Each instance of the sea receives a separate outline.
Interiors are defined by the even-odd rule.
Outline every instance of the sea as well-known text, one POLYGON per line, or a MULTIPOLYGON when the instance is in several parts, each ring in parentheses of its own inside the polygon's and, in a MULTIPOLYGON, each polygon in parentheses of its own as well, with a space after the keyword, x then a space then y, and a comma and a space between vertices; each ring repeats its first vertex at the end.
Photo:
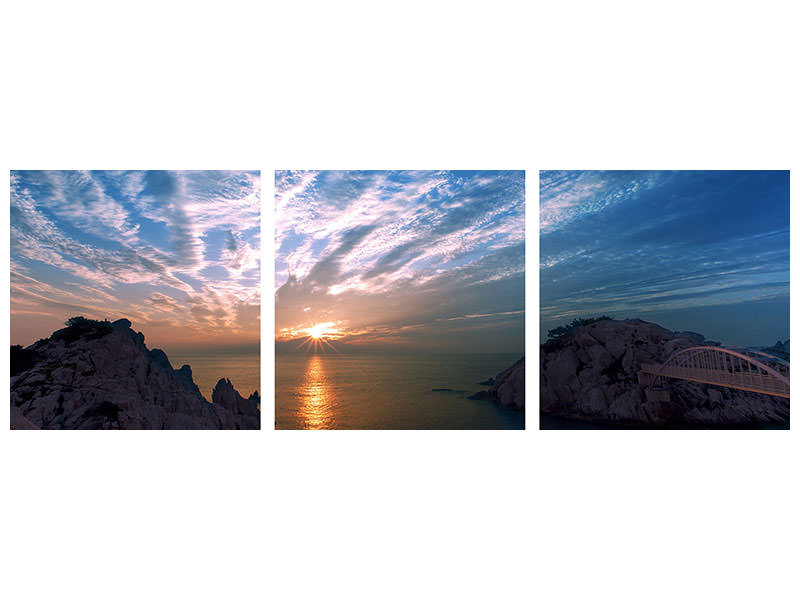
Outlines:
POLYGON ((276 429, 525 429, 524 412, 501 408, 489 400, 468 399, 470 395, 489 388, 478 384, 510 367, 520 356, 516 354, 380 355, 296 354, 276 356, 275 387, 275 411, 276 429))
POLYGON ((186 364, 190 365, 194 381, 207 401, 211 401, 213 388, 222 377, 230 380, 237 391, 244 397, 249 397, 253 391, 258 391, 261 396, 260 383, 260 355, 257 351, 253 353, 217 354, 167 354, 173 368, 177 369, 186 364))

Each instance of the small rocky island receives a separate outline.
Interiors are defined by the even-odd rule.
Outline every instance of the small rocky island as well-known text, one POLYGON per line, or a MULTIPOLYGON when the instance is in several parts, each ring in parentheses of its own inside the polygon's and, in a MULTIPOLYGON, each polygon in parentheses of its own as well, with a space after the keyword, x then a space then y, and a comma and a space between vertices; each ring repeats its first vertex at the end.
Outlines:
MULTIPOLYGON (((675 351, 699 345, 720 345, 695 332, 674 332, 654 323, 636 319, 620 320, 602 318, 579 320, 550 332, 551 338, 541 346, 540 365, 540 406, 543 422, 548 416, 571 419, 598 424, 638 427, 774 427, 789 426, 789 399, 680 380, 669 380, 672 391, 669 401, 654 402, 646 400, 645 387, 638 382, 637 373, 642 363, 662 363, 675 351)), ((779 344, 788 359, 789 341, 779 344)))
POLYGON ((227 379, 220 379, 213 390, 211 402, 205 399, 194 382, 189 364, 174 370, 163 350, 146 348, 143 333, 132 331, 130 320, 122 319, 112 322, 73 317, 66 322, 68 326, 26 348, 11 346, 11 429, 260 429, 259 395, 256 391, 248 398, 243 397, 227 379))

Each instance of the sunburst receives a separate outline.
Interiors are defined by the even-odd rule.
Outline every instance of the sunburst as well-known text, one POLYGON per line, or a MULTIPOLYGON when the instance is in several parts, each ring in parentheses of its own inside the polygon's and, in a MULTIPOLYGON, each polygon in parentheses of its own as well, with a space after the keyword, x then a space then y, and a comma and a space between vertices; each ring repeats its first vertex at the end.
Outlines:
POLYGON ((307 335, 306 339, 295 349, 298 350, 305 347, 314 352, 319 352, 325 348, 329 348, 335 352, 340 353, 326 338, 334 339, 340 336, 341 332, 335 327, 336 323, 332 322, 325 322, 316 324, 304 330, 307 335))
POLYGON ((314 326, 306 330, 310 337, 314 339, 321 339, 328 331, 328 323, 321 323, 314 326))

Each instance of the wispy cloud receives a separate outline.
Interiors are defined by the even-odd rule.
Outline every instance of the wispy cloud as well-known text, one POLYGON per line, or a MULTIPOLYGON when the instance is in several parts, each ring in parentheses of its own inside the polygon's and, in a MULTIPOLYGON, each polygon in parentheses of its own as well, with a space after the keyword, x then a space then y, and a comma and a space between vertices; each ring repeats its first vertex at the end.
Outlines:
POLYGON ((23 342, 32 335, 45 335, 55 322, 64 321, 65 313, 83 312, 94 317, 124 316, 137 319, 136 326, 146 330, 149 323, 160 324, 154 335, 164 341, 214 340, 241 335, 252 341, 258 338, 257 311, 241 310, 241 306, 259 306, 260 180, 258 173, 210 171, 184 172, 152 171, 111 172, 17 171, 11 173, 11 262, 17 277, 12 283, 12 332, 23 342), (35 312, 49 316, 39 324, 23 316, 35 312), (39 291, 41 298, 31 296, 39 291))
POLYGON ((691 323, 694 308, 739 304, 788 297, 789 261, 788 172, 704 172, 700 171, 624 172, 591 171, 587 172, 542 172, 540 181, 541 313, 543 331, 575 317, 598 314, 659 319, 668 311, 678 327, 691 323))
MULTIPOLYGON (((283 172, 276 173, 276 316, 279 331, 296 331, 316 322, 335 320, 362 340, 400 333, 417 315, 435 321, 434 306, 459 305, 458 314, 477 313, 474 307, 484 290, 512 278, 521 281, 524 275, 524 176, 522 172, 433 172, 429 171, 371 172, 283 172), (470 285, 482 288, 471 292, 470 285)), ((496 297, 485 312, 524 308, 520 284, 517 293, 496 297)))

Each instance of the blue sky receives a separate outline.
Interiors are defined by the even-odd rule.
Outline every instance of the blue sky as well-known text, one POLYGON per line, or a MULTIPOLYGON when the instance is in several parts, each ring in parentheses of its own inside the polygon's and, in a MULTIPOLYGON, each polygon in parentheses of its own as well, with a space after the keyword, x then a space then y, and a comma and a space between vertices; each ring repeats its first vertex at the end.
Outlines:
POLYGON ((542 339, 547 330, 576 318, 603 314, 621 318, 644 318, 673 329, 697 331, 712 339, 735 345, 764 345, 789 337, 789 173, 785 171, 541 171, 540 176, 540 262, 542 339))
POLYGON ((276 176, 276 336, 279 341, 305 337, 305 330, 319 323, 329 323, 330 336, 346 344, 368 346, 377 344, 445 350, 522 352, 524 345, 524 173, 520 171, 296 171, 277 171, 276 176))
POLYGON ((259 172, 228 171, 11 171, 11 343, 28 344, 62 326, 66 318, 77 314, 93 318, 130 318, 135 329, 143 331, 149 344, 178 350, 253 344, 259 340, 260 280, 260 179, 259 172))

